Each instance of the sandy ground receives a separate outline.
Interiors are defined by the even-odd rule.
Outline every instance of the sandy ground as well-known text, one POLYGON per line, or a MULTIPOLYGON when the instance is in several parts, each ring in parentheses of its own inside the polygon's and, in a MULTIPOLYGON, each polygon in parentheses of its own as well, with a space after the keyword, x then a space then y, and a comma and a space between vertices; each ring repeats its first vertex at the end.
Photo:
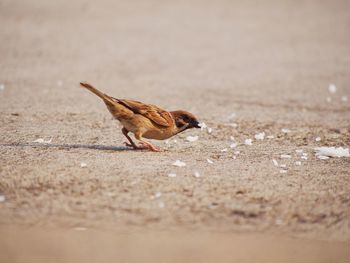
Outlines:
MULTIPOLYGON (((97 248, 107 259, 116 258, 113 244, 128 244, 120 251, 119 258, 125 259, 136 251, 162 251, 161 258, 175 262, 221 258, 227 262, 233 258, 224 252, 237 247, 236 259, 254 260, 249 251, 255 248, 259 256, 256 260, 295 262, 309 261, 340 262, 349 257, 350 225, 350 158, 316 159, 313 149, 318 146, 350 146, 350 1, 88 1, 0 0, 0 83, 3 87, 0 91, 0 196, 0 262, 45 262, 52 253, 66 257, 85 259, 88 255, 77 252, 97 248), (158 153, 132 151, 125 148, 120 124, 113 120, 100 100, 77 85, 82 80, 89 81, 110 95, 153 103, 170 110, 186 109, 194 113, 212 129, 212 133, 196 130, 186 132, 168 142, 154 142, 165 151, 158 153), (273 139, 255 140, 254 135, 260 132, 273 135, 273 139), (184 141, 187 135, 199 135, 199 140, 191 143, 184 141), (188 164, 181 168, 170 165, 178 159, 188 164), (236 149, 230 149, 230 136, 234 136, 238 145, 236 149), (337 86, 337 93, 330 93, 327 88, 331 82, 337 86), (38 138, 52 140, 50 144, 33 143, 38 138), (302 150, 309 155, 306 161, 295 150, 302 150), (274 166, 272 159, 286 165, 286 169, 274 166), (265 258, 273 249, 280 251, 275 257, 265 258), (244 145, 244 140, 253 139, 252 146, 244 145), (289 154, 293 158, 281 159, 280 154, 289 154), (168 173, 176 173, 177 177, 168 177, 168 173)), ((153 252, 144 261, 152 261, 153 252)), ((139 261, 135 254, 130 260, 139 261)))

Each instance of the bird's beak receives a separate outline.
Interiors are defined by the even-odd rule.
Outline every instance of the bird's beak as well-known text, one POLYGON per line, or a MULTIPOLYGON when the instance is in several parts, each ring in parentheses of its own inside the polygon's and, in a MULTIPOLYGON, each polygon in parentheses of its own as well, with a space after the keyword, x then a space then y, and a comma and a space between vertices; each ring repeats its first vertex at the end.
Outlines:
POLYGON ((192 127, 197 128, 201 128, 198 121, 193 121, 191 124, 192 127))

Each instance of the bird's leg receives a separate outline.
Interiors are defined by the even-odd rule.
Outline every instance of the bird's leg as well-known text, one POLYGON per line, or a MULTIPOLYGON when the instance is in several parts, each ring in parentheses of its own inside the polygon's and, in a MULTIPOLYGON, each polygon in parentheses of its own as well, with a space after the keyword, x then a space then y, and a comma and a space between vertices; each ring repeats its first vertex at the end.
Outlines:
POLYGON ((143 139, 141 134, 139 133, 135 133, 135 137, 140 143, 143 147, 148 149, 154 152, 160 152, 161 150, 156 147, 149 142, 148 142, 143 139))
POLYGON ((131 147, 135 149, 145 149, 145 147, 140 147, 135 144, 132 140, 128 134, 130 132, 125 128, 123 126, 122 131, 122 132, 129 142, 130 143, 125 142, 125 145, 129 147, 131 147))

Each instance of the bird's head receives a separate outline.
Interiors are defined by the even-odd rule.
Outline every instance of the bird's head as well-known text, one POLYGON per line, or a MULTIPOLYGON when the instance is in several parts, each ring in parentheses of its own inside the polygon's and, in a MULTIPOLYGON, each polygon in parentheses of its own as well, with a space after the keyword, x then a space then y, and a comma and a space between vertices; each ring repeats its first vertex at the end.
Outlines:
POLYGON ((177 110, 179 111, 174 111, 170 112, 173 117, 175 121, 176 127, 181 131, 192 128, 201 128, 197 119, 194 115, 188 112, 181 110, 177 110))

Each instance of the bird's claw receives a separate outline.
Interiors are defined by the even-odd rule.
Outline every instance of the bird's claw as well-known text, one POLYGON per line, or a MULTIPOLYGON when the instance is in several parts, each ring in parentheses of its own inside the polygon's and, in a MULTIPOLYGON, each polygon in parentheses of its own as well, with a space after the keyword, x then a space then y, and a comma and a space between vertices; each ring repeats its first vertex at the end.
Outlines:
POLYGON ((124 142, 124 146, 125 145, 128 147, 130 147, 134 149, 135 150, 141 150, 148 149, 150 148, 146 147, 140 143, 140 145, 141 145, 143 146, 138 146, 135 144, 131 144, 127 142, 124 142))
POLYGON ((124 142, 124 144, 128 147, 130 147, 136 150, 143 150, 148 149, 154 152, 159 152, 162 151, 151 144, 149 144, 142 142, 139 143, 139 146, 134 144, 131 144, 127 142, 124 142))
POLYGON ((154 152, 161 152, 161 150, 151 144, 146 143, 144 142, 140 142, 140 145, 142 145, 144 149, 148 149, 154 152))

